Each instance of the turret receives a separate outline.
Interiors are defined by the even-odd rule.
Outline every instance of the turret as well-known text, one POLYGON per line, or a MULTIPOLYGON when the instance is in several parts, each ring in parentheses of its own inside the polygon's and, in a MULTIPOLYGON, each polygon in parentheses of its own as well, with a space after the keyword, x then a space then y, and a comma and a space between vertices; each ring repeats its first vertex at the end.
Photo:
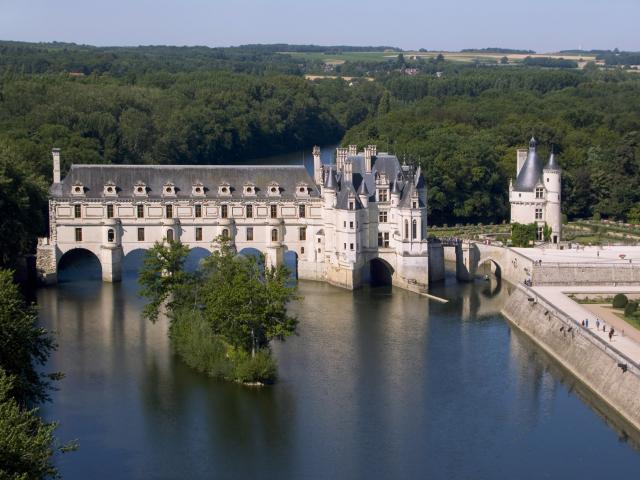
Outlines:
POLYGON ((325 203, 325 208, 330 209, 334 208, 336 201, 337 181, 333 167, 329 167, 329 170, 326 176, 326 180, 323 188, 323 192, 325 203))
POLYGON ((552 243, 557 243, 561 238, 562 221, 561 212, 561 171, 553 147, 549 159, 543 170, 544 185, 546 189, 546 197, 545 220, 552 230, 552 234, 551 239, 552 243))
POLYGON ((393 182, 391 192, 391 206, 396 208, 399 204, 400 194, 400 189, 399 182, 397 179, 393 182))
POLYGON ((53 166, 53 183, 56 184, 61 182, 61 178, 60 155, 60 148, 52 148, 53 166))
POLYGON ((313 155, 314 171, 314 180, 318 186, 322 184, 322 167, 320 151, 320 146, 314 146, 312 151, 313 155))

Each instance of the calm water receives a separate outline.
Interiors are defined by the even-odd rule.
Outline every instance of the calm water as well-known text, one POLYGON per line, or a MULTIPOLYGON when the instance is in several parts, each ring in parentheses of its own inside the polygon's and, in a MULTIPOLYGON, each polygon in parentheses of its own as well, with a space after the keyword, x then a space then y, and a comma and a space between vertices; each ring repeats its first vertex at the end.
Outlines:
MULTIPOLYGON (((135 277, 129 274, 120 285, 87 280, 65 283, 37 292, 42 324, 58 333, 59 348, 47 368, 67 374, 44 414, 61 422, 57 434, 61 440, 79 439, 81 449, 60 458, 59 465, 65 479, 273 478, 278 479, 425 478, 436 479, 553 478, 572 479, 635 478, 640 470, 640 456, 615 415, 601 413, 602 407, 575 385, 573 379, 522 335, 512 330, 499 313, 508 287, 483 282, 459 286, 452 278, 432 292, 452 300, 444 305, 398 289, 367 288, 352 293, 319 283, 300 282, 301 301, 292 306, 300 320, 299 335, 273 347, 279 362, 280 381, 275 386, 257 390, 215 381, 190 370, 173 355, 166 334, 166 320, 153 324, 140 319, 143 302, 137 295, 135 277)), ((255 160, 250 163, 303 163, 312 167, 310 149, 292 154, 255 160)), ((68 271, 71 278, 100 278, 80 269, 68 271)), ((335 146, 323 147, 323 162, 328 163, 335 146)))
POLYGON ((214 381, 192 371, 172 354, 166 335, 166 321, 151 324, 139 318, 143 302, 137 297, 135 278, 129 277, 121 284, 111 285, 98 282, 73 282, 38 291, 42 324, 58 332, 59 347, 48 367, 67 374, 44 414, 60 421, 59 439, 79 439, 80 450, 62 457, 58 465, 66 479, 161 478, 462 478, 613 478, 640 473, 640 454, 596 411, 597 405, 575 393, 572 380, 525 338, 512 330, 498 312, 507 290, 485 282, 461 286, 452 281, 433 291, 452 300, 444 305, 404 291, 381 287, 349 292, 315 282, 301 282, 299 286, 304 299, 292 307, 300 318, 299 335, 275 346, 281 379, 274 387, 255 389, 214 381))

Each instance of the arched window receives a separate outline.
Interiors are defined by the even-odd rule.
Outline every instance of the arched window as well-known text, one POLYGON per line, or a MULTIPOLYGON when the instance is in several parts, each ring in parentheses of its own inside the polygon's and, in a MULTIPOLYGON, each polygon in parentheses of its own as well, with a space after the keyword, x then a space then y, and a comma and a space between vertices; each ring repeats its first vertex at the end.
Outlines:
POLYGON ((222 237, 226 239, 229 239, 229 230, 225 228, 225 229, 222 230, 222 237))
POLYGON ((407 239, 409 238, 409 224, 408 220, 405 220, 404 223, 404 238, 407 239))
POLYGON ((169 229, 167 230, 167 234, 166 236, 168 241, 170 242, 174 241, 174 233, 173 229, 169 229))
POLYGON ((278 230, 276 229, 272 229, 271 234, 271 241, 276 242, 278 241, 278 230))
POLYGON ((115 238, 115 232, 113 229, 109 229, 107 233, 107 239, 109 243, 114 242, 115 238))
POLYGON ((417 237, 417 223, 416 219, 413 219, 412 224, 412 239, 416 239, 417 237))

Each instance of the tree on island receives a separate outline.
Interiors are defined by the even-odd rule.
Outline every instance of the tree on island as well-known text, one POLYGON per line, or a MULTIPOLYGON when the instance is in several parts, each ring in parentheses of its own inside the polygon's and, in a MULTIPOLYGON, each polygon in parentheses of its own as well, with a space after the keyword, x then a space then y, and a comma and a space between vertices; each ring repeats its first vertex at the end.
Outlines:
POLYGON ((270 382, 275 379, 276 367, 270 352, 270 342, 275 339, 283 340, 295 332, 298 320, 287 313, 287 304, 296 298, 296 287, 289 284, 289 271, 283 266, 267 267, 262 258, 239 256, 227 237, 218 237, 214 242, 215 252, 204 260, 194 273, 184 272, 184 262, 190 249, 179 242, 158 242, 147 252, 139 278, 142 287, 141 294, 151 300, 143 313, 151 320, 157 319, 161 306, 165 305, 170 321, 169 333, 176 351, 189 365, 212 376, 243 382, 270 382))

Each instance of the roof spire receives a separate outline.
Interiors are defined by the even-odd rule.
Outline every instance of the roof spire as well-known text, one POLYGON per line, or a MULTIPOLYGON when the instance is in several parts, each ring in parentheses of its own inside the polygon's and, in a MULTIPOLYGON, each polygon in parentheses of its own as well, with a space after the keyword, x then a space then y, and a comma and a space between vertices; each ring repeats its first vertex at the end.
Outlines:
POLYGON ((535 137, 532 136, 529 143, 529 148, 535 150, 537 145, 537 141, 536 141, 535 137))

